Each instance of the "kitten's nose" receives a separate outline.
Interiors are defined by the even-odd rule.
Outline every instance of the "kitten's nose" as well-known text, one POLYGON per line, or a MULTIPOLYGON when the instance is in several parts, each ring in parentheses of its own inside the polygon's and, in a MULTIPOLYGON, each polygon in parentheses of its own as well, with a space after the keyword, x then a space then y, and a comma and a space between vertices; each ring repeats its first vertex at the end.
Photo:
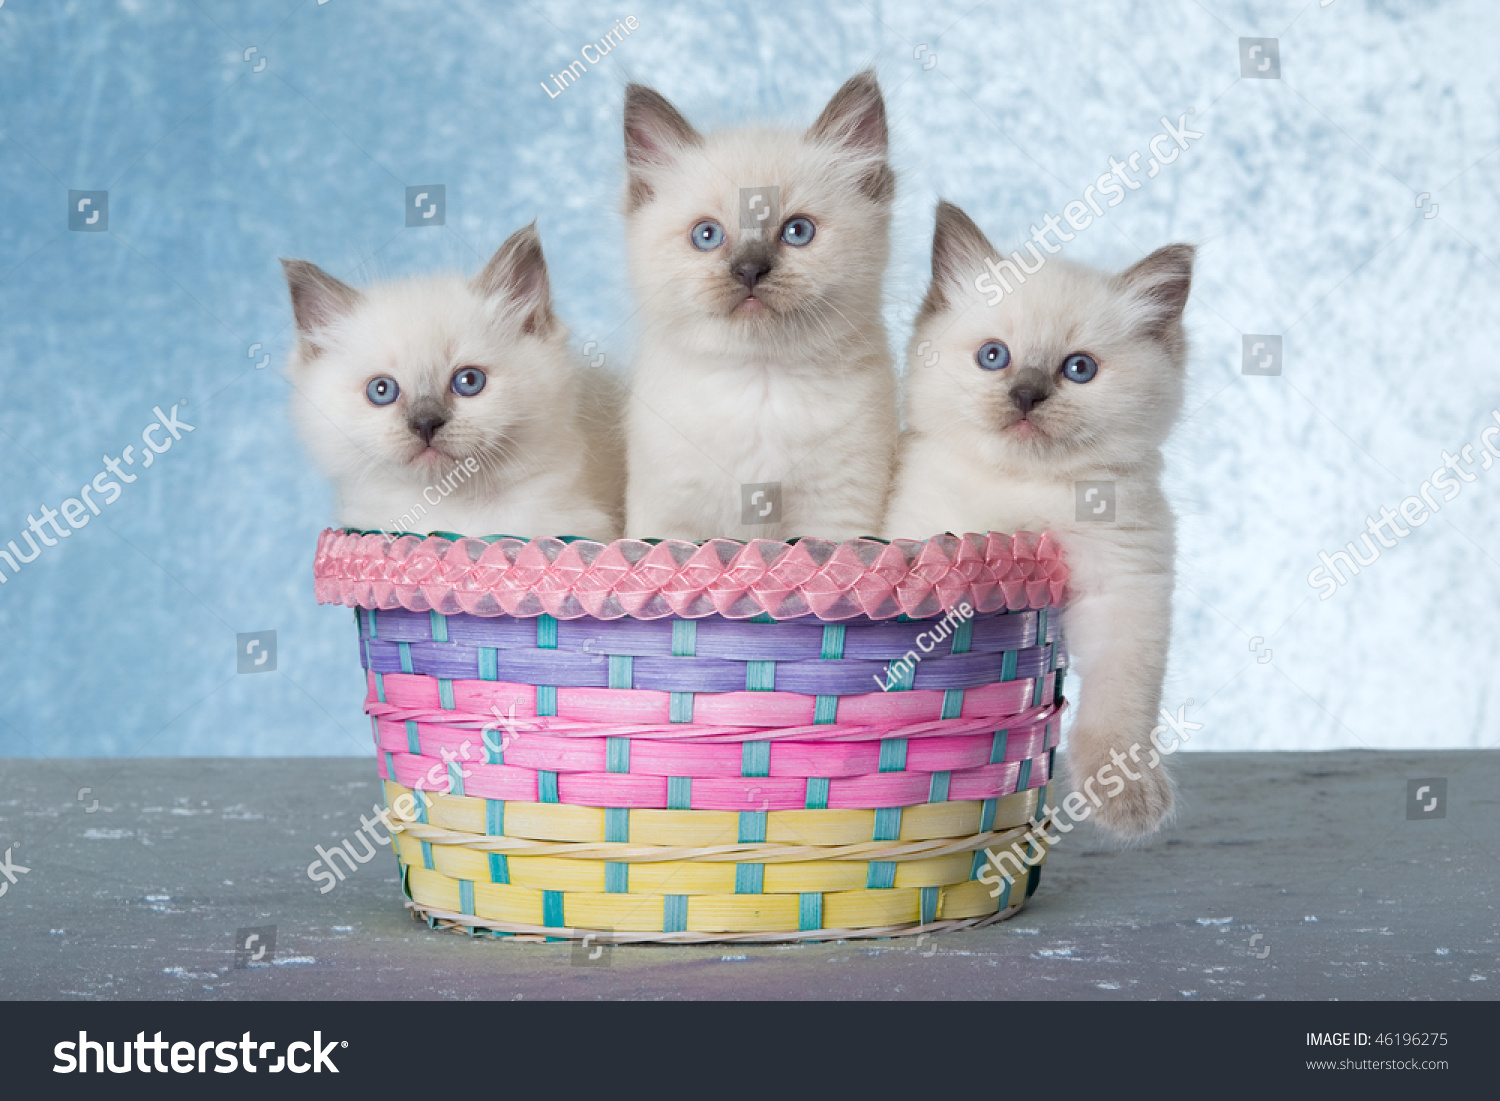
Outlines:
POLYGON ((422 438, 424 444, 430 446, 437 431, 447 423, 447 417, 437 414, 429 413, 409 421, 409 427, 422 438))
POLYGON ((733 268, 733 274, 747 289, 753 292, 759 280, 765 276, 771 269, 770 263, 756 258, 741 263, 733 268))
POLYGON ((1024 415, 1028 414, 1034 406, 1050 397, 1051 388, 1045 375, 1035 368, 1028 368, 1020 373, 1009 391, 1010 399, 1024 415))

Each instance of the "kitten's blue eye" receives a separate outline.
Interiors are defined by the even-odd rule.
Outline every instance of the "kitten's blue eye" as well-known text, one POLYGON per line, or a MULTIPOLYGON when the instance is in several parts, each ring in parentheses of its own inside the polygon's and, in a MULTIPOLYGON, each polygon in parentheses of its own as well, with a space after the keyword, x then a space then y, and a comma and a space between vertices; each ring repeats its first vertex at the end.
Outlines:
POLYGON ((722 226, 714 220, 704 220, 694 226, 691 235, 695 247, 702 251, 710 251, 717 248, 723 243, 725 236, 722 226))
POLYGON ((455 373, 451 381, 451 388, 458 395, 468 397, 476 395, 485 388, 487 377, 485 372, 479 368, 471 367, 466 367, 455 373))
POLYGON ((984 370, 1002 370, 1010 364, 1010 353, 1007 346, 1003 343, 998 341, 989 341, 982 345, 976 354, 976 363, 984 370))
POLYGON ((1091 356, 1081 353, 1075 353, 1066 358, 1062 367, 1062 373, 1064 377, 1073 382, 1082 384, 1091 381, 1096 375, 1098 371, 1098 364, 1091 356))
POLYGON ((814 223, 808 218, 804 216, 797 216, 787 221, 783 227, 780 239, 786 244, 798 247, 804 246, 811 242, 816 232, 814 223))
POLYGON ((376 406, 386 406, 396 401, 399 395, 399 386, 395 380, 387 376, 382 376, 373 379, 367 384, 366 393, 368 400, 376 406))

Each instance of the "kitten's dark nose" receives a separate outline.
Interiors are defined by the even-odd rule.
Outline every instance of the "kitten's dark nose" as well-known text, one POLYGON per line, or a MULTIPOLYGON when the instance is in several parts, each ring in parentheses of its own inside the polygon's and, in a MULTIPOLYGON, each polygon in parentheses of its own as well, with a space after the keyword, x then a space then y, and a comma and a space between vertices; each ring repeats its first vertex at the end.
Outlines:
POLYGON ((772 269, 767 261, 759 259, 749 259, 734 267, 733 274, 747 289, 753 292, 758 282, 772 269))
POLYGON ((1024 415, 1029 414, 1033 407, 1050 397, 1051 389, 1047 377, 1040 371, 1034 368, 1028 368, 1019 373, 1009 392, 1010 399, 1024 415))
POLYGON ((424 444, 430 446, 437 431, 447 423, 447 417, 438 414, 428 413, 409 421, 409 427, 422 438, 424 444))

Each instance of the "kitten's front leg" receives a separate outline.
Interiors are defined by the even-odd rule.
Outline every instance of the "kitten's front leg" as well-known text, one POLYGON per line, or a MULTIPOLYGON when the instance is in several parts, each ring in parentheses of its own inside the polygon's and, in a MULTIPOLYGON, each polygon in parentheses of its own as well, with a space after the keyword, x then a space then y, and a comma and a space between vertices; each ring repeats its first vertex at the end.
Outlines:
POLYGON ((1137 573, 1122 572, 1116 563, 1108 577, 1096 577, 1091 590, 1072 596, 1063 618, 1071 662, 1083 681, 1077 719, 1071 730, 1068 763, 1072 790, 1083 792, 1096 808, 1095 814, 1103 829, 1123 839, 1138 839, 1155 832, 1173 811, 1174 787, 1161 754, 1154 749, 1150 735, 1157 724, 1170 632, 1171 575, 1165 570, 1137 573))

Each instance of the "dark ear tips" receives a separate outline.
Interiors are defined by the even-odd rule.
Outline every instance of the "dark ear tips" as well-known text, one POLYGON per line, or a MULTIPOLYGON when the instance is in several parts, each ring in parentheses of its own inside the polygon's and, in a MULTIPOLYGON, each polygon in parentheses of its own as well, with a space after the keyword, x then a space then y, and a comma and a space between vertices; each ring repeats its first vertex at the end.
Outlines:
POLYGON ((1173 243, 1153 252, 1117 277, 1119 285, 1133 292, 1146 307, 1145 326, 1153 335, 1160 335, 1180 321, 1190 293, 1193 267, 1196 253, 1195 246, 1185 243, 1173 243))
POLYGON ((473 288, 484 297, 498 299, 507 311, 516 311, 521 319, 521 329, 526 334, 543 335, 552 327, 553 319, 548 271, 539 232, 534 221, 513 233, 499 248, 485 267, 472 281, 473 288))
POLYGON ((863 159, 874 159, 879 162, 870 167, 861 181, 862 188, 871 199, 883 203, 893 202, 895 191, 895 174, 886 161, 889 150, 889 134, 884 100, 875 71, 868 68, 848 79, 833 96, 808 132, 810 137, 832 143, 863 159))
POLYGON ((281 262, 290 293, 296 324, 300 332, 306 335, 351 312, 361 298, 360 292, 328 274, 310 261, 281 258, 281 262))
POLYGON ((935 223, 931 258, 932 278, 921 312, 925 315, 946 307, 951 300, 951 292, 958 289, 981 268, 985 261, 995 253, 985 234, 963 209, 951 202, 940 199, 935 209, 935 223))

